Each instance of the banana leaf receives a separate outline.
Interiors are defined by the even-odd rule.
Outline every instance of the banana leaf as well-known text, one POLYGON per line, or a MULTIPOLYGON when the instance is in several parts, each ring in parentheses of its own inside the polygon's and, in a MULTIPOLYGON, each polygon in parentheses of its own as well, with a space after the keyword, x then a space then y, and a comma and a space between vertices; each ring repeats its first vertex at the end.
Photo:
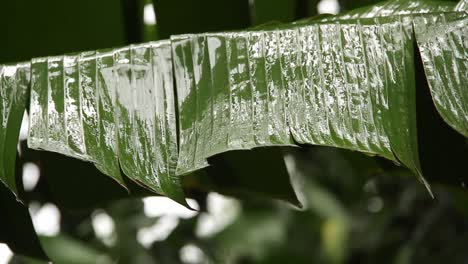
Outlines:
POLYGON ((400 15, 409 15, 442 12, 449 12, 455 10, 455 2, 435 0, 387 0, 371 5, 351 10, 330 18, 329 20, 347 19, 368 18, 382 17, 400 15))
POLYGON ((466 66, 466 44, 463 39, 467 32, 467 13, 455 13, 449 11, 466 11, 466 1, 462 0, 457 4, 450 2, 427 0, 416 0, 409 1, 391 0, 368 7, 359 8, 340 15, 323 19, 327 20, 337 20, 353 18, 380 17, 395 15, 401 15, 409 17, 413 22, 417 43, 423 62, 425 72, 436 108, 444 120, 457 131, 468 138, 468 98, 465 85, 468 77, 464 74, 466 66))
POLYGON ((176 36, 172 37, 173 56, 179 101, 182 147, 179 155, 178 174, 183 174, 205 167, 207 158, 217 153, 255 147, 279 145, 312 144, 339 147, 382 156, 408 167, 424 182, 419 163, 416 134, 413 36, 411 20, 396 16, 386 18, 351 20, 336 22, 315 22, 305 25, 241 32, 215 33, 176 36), (211 133, 209 142, 202 136, 211 133), (202 96, 211 92, 212 96, 202 96))
POLYGON ((0 181, 4 184, 18 197, 18 187, 16 182, 15 173, 16 152, 18 143, 18 139, 22 118, 26 108, 30 78, 30 63, 21 63, 14 65, 0 65, 0 153, 0 181))
MULTIPOLYGON (((408 1, 392 0, 337 16, 318 17, 284 25, 278 24, 261 26, 242 31, 176 35, 169 41, 132 46, 119 49, 37 59, 32 60, 31 127, 28 141, 29 147, 49 150, 93 162, 102 171, 124 185, 119 165, 127 176, 157 192, 181 201, 183 196, 177 175, 187 174, 209 166, 208 158, 230 151, 272 146, 322 145, 349 149, 383 157, 409 168, 424 182, 419 162, 416 123, 415 77, 413 45, 417 39, 424 59, 424 45, 430 45, 424 32, 434 29, 429 18, 438 12, 446 20, 456 19, 462 36, 465 14, 449 13, 456 4, 436 1, 408 1), (176 111, 180 114, 178 121, 180 142, 177 146, 176 111), (172 64, 174 65, 175 91, 172 82, 172 64), (174 91, 177 95, 177 108, 173 103, 174 91)), ((433 94, 447 88, 454 93, 436 105, 450 124, 459 130, 466 122, 466 104, 463 93, 463 77, 454 66, 430 66, 434 62, 426 59, 424 66, 433 94), (446 71, 450 79, 443 88, 430 78, 446 71), (457 103, 460 109, 442 109, 457 103), (428 72, 428 68, 435 68, 435 73, 428 72), (464 102, 449 102, 459 98, 464 102)), ((460 41, 448 53, 449 59, 457 62, 456 67, 464 67, 464 57, 459 58, 465 49, 460 41)))
POLYGON ((438 111, 444 120, 457 131, 468 138, 468 91, 467 87, 468 79, 468 47, 465 38, 468 34, 468 15, 465 13, 447 13, 438 15, 424 16, 419 16, 415 18, 414 23, 416 38, 423 63, 425 72, 433 98, 434 103, 438 111))
POLYGON ((466 0, 460 0, 458 4, 455 6, 454 10, 457 11, 466 11, 464 12, 468 11, 468 1, 466 0))
POLYGON ((75 55, 33 59, 32 66, 30 121, 28 144, 30 148, 48 150, 95 163, 96 167, 125 187, 119 166, 128 177, 158 193, 164 194, 181 203, 186 204, 178 178, 175 174, 175 165, 177 154, 177 137, 175 123, 174 97, 172 83, 172 67, 170 57, 170 44, 164 41, 107 51, 87 52, 75 55))
POLYGON ((425 72, 436 108, 445 121, 457 131, 468 138, 468 107, 465 84, 468 77, 463 73, 466 66, 466 46, 463 41, 463 37, 467 32, 466 28, 467 14, 462 12, 456 13, 451 11, 465 11, 466 1, 462 0, 456 5, 452 2, 425 0, 410 1, 390 0, 373 6, 356 9, 337 16, 324 18, 323 21, 333 21, 354 18, 383 17, 387 16, 400 15, 412 20, 418 47, 422 58, 425 72))
POLYGON ((449 11, 462 11, 466 9, 466 1, 461 1, 455 6, 454 2, 432 1, 427 0, 409 1, 391 0, 369 7, 360 8, 337 16, 327 18, 323 20, 337 20, 353 18, 382 17, 396 15, 402 15, 412 19, 417 43, 423 62, 425 72, 436 108, 445 121, 457 131, 468 138, 468 110, 465 84, 468 77, 463 73, 466 67, 466 46, 462 39, 467 32, 466 28, 467 14, 461 12, 457 13, 449 11))
MULTIPOLYGON (((453 10, 454 3, 435 1, 408 1, 390 0, 374 6, 319 20, 312 19, 296 23, 296 27, 278 26, 254 28, 250 31, 173 36, 172 40, 178 93, 181 127, 181 141, 187 147, 181 148, 177 174, 184 174, 207 166, 206 158, 222 152, 268 145, 295 144, 289 137, 301 144, 316 144, 346 148, 379 155, 407 166, 424 182, 419 162, 417 143, 413 44, 415 40, 413 29, 413 16, 429 13, 447 12, 453 10), (266 125, 269 141, 265 145, 261 139, 262 125, 266 125), (252 57, 247 56, 248 64, 243 61, 246 56, 244 49, 252 50, 252 57), (258 95, 257 91, 265 91, 267 104, 258 95), (254 136, 252 141, 250 119, 253 119, 254 136), (209 147, 204 137, 211 134, 209 147)), ((451 77, 456 78, 459 72, 449 68, 451 77)), ((466 123, 461 115, 455 122, 466 123)), ((454 98, 464 98, 459 92, 454 98)))

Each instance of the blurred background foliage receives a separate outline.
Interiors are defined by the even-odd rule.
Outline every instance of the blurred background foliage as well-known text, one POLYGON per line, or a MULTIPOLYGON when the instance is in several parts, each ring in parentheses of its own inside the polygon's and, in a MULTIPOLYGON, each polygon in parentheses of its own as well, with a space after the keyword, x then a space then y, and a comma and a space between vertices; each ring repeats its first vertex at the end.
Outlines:
MULTIPOLYGON (((143 198, 150 194, 134 183, 131 197, 114 182, 97 171, 92 165, 57 154, 28 150, 24 135, 20 142, 17 166, 18 179, 23 179, 22 197, 30 212, 39 240, 31 234, 32 223, 26 210, 1 186, 0 211, 8 214, 0 217, 0 241, 15 236, 21 243, 11 250, 23 255, 12 255, 9 263, 43 263, 44 254, 38 246, 39 242, 48 257, 56 263, 395 263, 468 263, 468 197, 464 181, 466 170, 460 170, 444 157, 444 151, 455 151, 444 145, 432 147, 435 136, 420 137, 421 151, 433 153, 422 156, 437 199, 432 199, 424 188, 408 171, 385 160, 354 152, 324 147, 307 147, 300 149, 275 149, 276 157, 283 157, 302 206, 300 210, 287 203, 236 190, 243 182, 233 182, 229 173, 206 179, 200 174, 183 180, 187 193, 200 212, 193 212, 162 199, 143 198), (199 188, 205 180, 212 184, 212 188, 199 188), (217 194, 213 190, 237 197, 235 199, 217 194)), ((121 46, 128 44, 167 38, 172 34, 239 29, 272 21, 288 22, 322 13, 335 13, 378 2, 374 0, 359 1, 341 0, 232 0, 228 1, 156 0, 102 0, 34 1, 16 0, 2 2, 0 10, 1 39, 0 44, 0 63, 28 60, 34 57, 121 46)), ((269 194, 278 190, 278 198, 297 204, 294 199, 280 192, 285 186, 267 160, 256 165, 254 154, 247 158, 242 154, 221 160, 211 175, 244 167, 237 173, 244 175, 254 193, 262 193, 262 188, 268 188, 269 194), (248 180, 258 176, 257 182, 248 180)), ((467 141, 444 127, 443 122, 438 122, 441 127, 429 128, 431 132, 437 131, 460 149, 458 163, 466 162, 467 141)), ((431 104, 426 104, 428 118, 437 116, 431 104)), ((422 120, 417 126, 420 131, 429 131, 422 120)), ((422 94, 418 98, 423 106, 428 97, 422 94)))

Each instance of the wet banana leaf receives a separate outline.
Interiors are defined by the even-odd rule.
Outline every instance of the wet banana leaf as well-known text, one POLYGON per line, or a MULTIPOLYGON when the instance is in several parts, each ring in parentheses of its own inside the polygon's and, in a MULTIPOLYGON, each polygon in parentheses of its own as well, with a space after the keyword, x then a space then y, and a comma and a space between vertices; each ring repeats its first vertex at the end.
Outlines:
POLYGON ((175 36, 171 38, 173 50, 179 109, 180 133, 181 146, 177 170, 178 174, 184 174, 207 166, 206 158, 230 150, 250 149, 257 146, 276 144, 293 144, 292 139, 286 124, 286 118, 283 97, 279 51, 277 44, 279 35, 275 34, 267 35, 267 43, 272 46, 267 57, 257 51, 248 50, 251 46, 248 32, 233 32, 175 36), (252 64, 248 56, 255 52, 259 58, 262 68, 252 64), (257 68, 252 71, 248 70, 253 66, 257 68), (261 78, 256 78, 255 74, 259 74, 261 78), (205 136, 209 135, 209 142, 205 136), (254 102, 254 97, 259 102, 254 102))
POLYGON ((305 49, 300 62, 294 63, 301 65, 300 70, 304 76, 303 97, 292 92, 291 125, 293 134, 299 143, 302 138, 304 143, 342 147, 363 152, 372 153, 402 163, 421 177, 417 149, 415 115, 415 95, 411 23, 400 17, 341 21, 340 23, 322 23, 299 28, 299 46, 305 49), (302 113, 306 113, 307 128, 301 127, 302 113))
POLYGON ((124 181, 120 172, 120 167, 128 177, 158 193, 164 194, 181 203, 186 203, 175 170, 177 155, 177 137, 175 123, 174 93, 172 81, 172 70, 170 46, 169 42, 163 41, 108 51, 86 52, 74 55, 34 59, 32 63, 30 130, 28 140, 28 146, 35 149, 48 150, 95 163, 97 168, 124 186, 124 181))
POLYGON ((401 17, 388 17, 375 19, 347 20, 336 22, 314 22, 290 27, 284 26, 241 32, 215 33, 177 36, 172 37, 173 56, 179 103, 181 134, 181 147, 177 173, 183 174, 205 167, 207 158, 218 153, 263 146, 309 144, 339 147, 379 155, 405 165, 423 180, 417 153, 413 42, 412 20, 401 17), (202 135, 211 134, 209 142, 202 135))
POLYGON ((456 4, 454 2, 435 0, 388 0, 372 5, 359 8, 328 18, 327 20, 350 19, 383 17, 399 15, 405 15, 420 14, 442 12, 449 12, 454 10, 456 4))
MULTIPOLYGON (((138 45, 119 49, 37 59, 32 61, 31 126, 28 142, 30 147, 49 150, 92 162, 103 172, 124 185, 120 169, 133 180, 157 192, 181 201, 183 196, 177 175, 187 174, 209 166, 208 158, 229 151, 271 146, 295 146, 305 144, 339 147, 381 156, 408 167, 423 180, 419 163, 416 133, 416 122, 413 45, 414 41, 413 19, 410 15, 451 11, 455 8, 453 3, 436 1, 410 1, 393 0, 333 17, 307 19, 290 25, 266 25, 243 31, 179 35, 172 36, 170 41, 138 45), (176 109, 173 103, 172 62, 174 67, 179 117, 180 150, 177 156, 176 109)), ((456 68, 433 67, 437 72, 448 71, 456 78, 456 68)), ((451 50, 452 59, 464 51, 459 42, 457 51, 451 50)), ((457 95, 445 99, 452 100, 464 95, 457 95)), ((459 85, 457 91, 463 93, 463 86, 459 85)), ((426 27, 431 27, 428 20, 423 22, 426 27)), ((416 32, 419 44, 421 34, 416 32)), ((464 67, 463 58, 458 63, 464 67)), ((464 112, 467 106, 460 104, 464 112)), ((465 83, 458 80, 454 85, 465 83)))
POLYGON ((414 19, 414 26, 419 49, 423 63, 426 76, 431 92, 435 106, 440 114, 447 123, 464 136, 468 138, 468 47, 465 39, 468 34, 468 15, 465 13, 447 13, 438 15, 426 16, 420 16, 414 19))
MULTIPOLYGON (((267 150, 243 151, 224 153, 215 157, 209 161, 210 167, 183 177, 184 186, 195 186, 200 189, 220 192, 238 197, 247 194, 256 194, 286 200, 296 205, 297 199, 290 185, 289 176, 284 168, 284 163, 281 151, 274 151, 270 148, 267 150), (276 163, 274 169, 270 166, 269 160, 276 163), (263 181, 270 181, 268 185, 263 184, 263 181), (275 178, 270 177, 274 174, 275 178)), ((248 26, 248 17, 238 22, 237 17, 249 15, 239 7, 245 6, 246 1, 224 1, 222 5, 210 3, 210 9, 197 10, 184 15, 184 21, 196 20, 196 23, 178 23, 178 16, 167 17, 164 13, 169 4, 178 5, 177 1, 155 1, 156 12, 158 13, 158 23, 173 27, 171 35, 182 32, 191 33, 212 31, 214 27, 224 24, 224 30, 230 28, 244 28, 248 26), (234 13, 236 14, 236 19, 231 19, 227 25, 226 19, 234 13), (205 25, 205 19, 210 25, 205 25), (225 14, 226 10, 230 14, 225 14)), ((197 90, 197 97, 196 102, 186 102, 193 105, 192 112, 196 109, 198 120, 205 120, 197 124, 200 136, 195 150, 192 150, 190 145, 180 144, 181 148, 189 147, 184 151, 195 151, 197 157, 203 157, 204 153, 222 153, 222 146, 227 144, 227 137, 220 137, 219 142, 213 142, 212 134, 225 133, 221 129, 212 129, 213 125, 220 127, 231 122, 228 112, 218 108, 210 109, 215 96, 220 91, 212 90, 197 90), (207 121, 206 115, 210 116, 213 111, 213 121, 207 121), (217 144, 211 147, 209 143, 217 144)), ((221 64, 211 70, 209 60, 214 58, 201 53, 194 53, 192 60, 195 64, 200 65, 199 71, 194 72, 195 78, 201 78, 196 88, 206 86, 206 82, 211 82, 222 87, 227 87, 222 83, 227 81, 229 77, 223 78, 210 78, 211 74, 227 74, 227 68, 221 64)), ((263 19, 269 17, 278 21, 278 15, 285 19, 284 14, 278 14, 279 6, 291 6, 287 15, 294 15, 294 5, 288 1, 278 1, 267 6, 265 0, 262 6, 257 5, 251 12, 251 17, 256 25, 260 21, 254 18, 252 12, 261 13, 263 19)), ((218 40, 216 34, 214 34, 190 43, 193 49, 207 50, 209 46, 217 45, 218 40)), ((231 101, 229 97, 217 97, 217 101, 223 101, 219 106, 226 106, 231 101)), ((242 109, 255 108, 248 103, 242 105, 236 103, 235 107, 242 109)), ((205 159, 198 159, 196 161, 202 169, 207 165, 205 159)), ((230 60, 235 66, 237 51, 232 53, 230 60)), ((185 126, 187 118, 183 117, 180 121, 181 128, 185 126)), ((249 96, 250 88, 239 93, 244 96, 249 96)), ((240 73, 236 79, 245 79, 250 77, 240 73)), ((245 65, 245 58, 241 57, 238 61, 245 65)), ((211 1, 196 2, 205 5, 211 1)), ((222 59, 227 62, 228 57, 224 54, 222 59)), ((184 94, 182 90, 178 90, 179 97, 184 94)), ((252 136, 252 132, 248 129, 247 136, 252 136)), ((193 163, 194 159, 190 158, 187 162, 193 163)), ((183 52, 181 48, 174 52, 183 52)), ((186 84, 181 83, 178 88, 186 84)), ((224 45, 221 49, 227 49, 224 45)), ((240 120, 232 120, 236 123, 240 120)))
POLYGON ((467 76, 463 73, 466 67, 466 46, 462 37, 467 34, 466 25, 467 17, 465 13, 449 12, 453 10, 463 11, 467 1, 461 1, 455 6, 453 2, 430 1, 426 0, 409 1, 391 0, 373 6, 358 9, 333 17, 326 18, 323 20, 337 20, 353 18, 380 17, 396 15, 403 15, 413 20, 417 43, 423 62, 425 72, 437 109, 445 121, 456 130, 468 138, 468 111, 466 89, 467 76))
POLYGON ((464 12, 468 11, 468 0, 460 0, 458 4, 456 6, 454 10, 457 11, 466 11, 464 12))
MULTIPOLYGON (((101 122, 105 126, 107 120, 105 113, 100 113, 98 106, 105 107, 105 102, 101 102, 100 89, 103 83, 100 79, 98 73, 99 67, 96 62, 96 57, 88 53, 76 55, 33 59, 31 69, 31 91, 30 114, 30 126, 28 140, 28 147, 35 149, 42 149, 59 153, 69 156, 95 162, 99 166, 101 158, 106 156, 106 148, 113 147, 116 143, 101 141, 102 137, 112 140, 115 134, 110 128, 104 127, 101 134, 101 122)), ((112 164, 109 159, 105 169, 101 169, 120 183, 123 183, 116 161, 112 164), (108 168, 114 164, 113 174, 108 168)))
POLYGON ((22 118, 26 108, 30 78, 30 63, 21 63, 14 65, 0 65, 0 181, 4 184, 18 197, 18 188, 16 184, 15 173, 16 152, 18 143, 18 139, 22 118))

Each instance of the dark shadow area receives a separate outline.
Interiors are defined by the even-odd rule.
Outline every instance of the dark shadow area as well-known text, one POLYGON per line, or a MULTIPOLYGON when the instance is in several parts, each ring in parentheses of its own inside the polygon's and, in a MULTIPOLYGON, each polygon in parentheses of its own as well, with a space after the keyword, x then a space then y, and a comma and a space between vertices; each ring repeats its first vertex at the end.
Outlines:
POLYGON ((246 197, 258 195, 267 198, 273 198, 286 201, 298 207, 302 207, 291 185, 290 178, 284 159, 284 155, 285 147, 261 147, 250 150, 239 150, 231 151, 214 156, 208 159, 210 166, 201 171, 184 177, 184 181, 188 184, 195 181, 202 183, 202 186, 209 186, 210 190, 237 197, 246 197))
POLYGON ((159 35, 161 39, 166 39, 175 34, 210 32, 224 30, 242 29, 248 27, 250 23, 249 1, 245 0, 231 0, 227 1, 211 0, 200 1, 186 0, 177 1, 169 0, 153 0, 156 11, 156 15, 158 22, 159 35))
POLYGON ((432 183, 440 183, 453 185, 461 187, 468 183, 468 141, 460 134, 448 125, 442 118, 435 107, 425 75, 419 51, 415 46, 416 94, 418 143, 420 156, 420 160, 424 176, 432 183))
POLYGON ((24 205, 17 201, 13 194, 0 182, 0 211, 2 214, 0 217, 0 243, 7 243, 12 250, 18 254, 29 256, 44 260, 49 260, 42 248, 33 226, 33 224, 27 208, 24 205))

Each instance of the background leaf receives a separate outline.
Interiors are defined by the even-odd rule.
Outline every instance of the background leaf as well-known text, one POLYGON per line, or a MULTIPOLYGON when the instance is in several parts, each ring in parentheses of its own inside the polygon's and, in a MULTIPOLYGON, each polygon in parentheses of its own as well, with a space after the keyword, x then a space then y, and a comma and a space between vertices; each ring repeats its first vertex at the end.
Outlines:
POLYGON ((159 35, 161 39, 167 39, 172 35, 187 33, 197 33, 211 31, 229 30, 245 28, 250 25, 249 4, 248 0, 232 0, 220 2, 215 0, 207 0, 194 2, 190 0, 153 0, 154 5, 158 22, 159 35), (176 10, 179 12, 172 12, 176 10), (180 8, 182 6, 185 8, 180 8))
POLYGON ((247 151, 237 150, 214 156, 209 159, 210 166, 204 170, 184 176, 184 182, 187 187, 199 188, 203 190, 218 192, 227 195, 236 197, 240 199, 248 199, 256 196, 264 198, 270 198, 282 200, 290 203, 298 207, 302 206, 294 190, 284 159, 285 148, 277 147, 271 147, 269 148, 259 148, 247 151))
POLYGON ((299 6, 299 1, 291 0, 293 1, 281 0, 268 1, 262 0, 254 0, 251 4, 251 10, 252 24, 257 25, 263 24, 272 21, 279 21, 285 23, 294 21, 296 18, 296 11, 300 8, 304 8, 299 6))
POLYGON ((5 40, 0 43, 0 50, 9 52, 0 53, 0 61, 7 62, 29 60, 33 57, 49 56, 84 50, 107 48, 126 44, 126 33, 123 26, 123 10, 120 1, 107 0, 96 2, 91 0, 63 2, 59 0, 52 0, 45 3, 23 1, 19 2, 5 2, 0 12, 0 23, 5 27, 1 37, 5 40))
POLYGON ((0 210, 2 213, 2 217, 0 217, 0 242, 6 243, 11 249, 13 251, 17 254, 34 257, 39 259, 48 260, 48 258, 44 252, 37 236, 27 208, 15 199, 14 195, 4 186, 0 184, 0 210))
POLYGON ((30 67, 29 63, 23 63, 21 64, 0 66, 0 121, 1 125, 0 130, 0 181, 4 184, 18 197, 18 192, 17 181, 15 172, 16 162, 16 154, 18 143, 18 139, 22 118, 25 111, 28 98, 29 80, 30 67))

